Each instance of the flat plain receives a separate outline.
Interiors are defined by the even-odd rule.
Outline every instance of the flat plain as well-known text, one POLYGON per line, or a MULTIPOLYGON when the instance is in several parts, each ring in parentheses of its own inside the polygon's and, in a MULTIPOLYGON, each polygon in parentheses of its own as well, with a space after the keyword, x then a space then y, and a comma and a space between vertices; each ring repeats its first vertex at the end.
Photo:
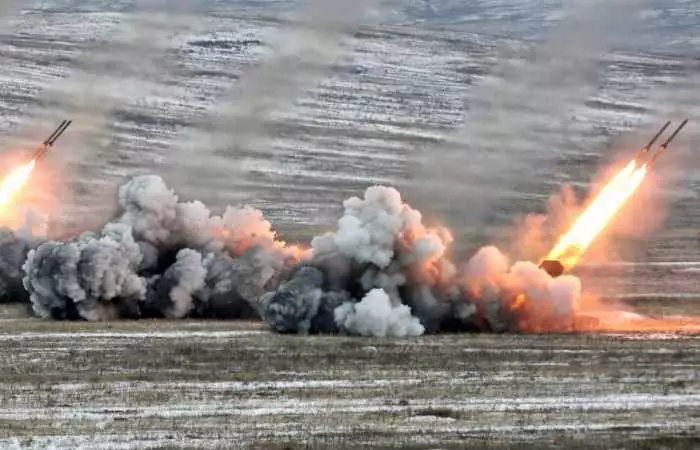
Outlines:
POLYGON ((439 335, 408 339, 365 339, 337 336, 289 336, 272 334, 259 322, 150 321, 107 323, 61 323, 22 318, 18 307, 6 307, 0 326, 0 381, 0 446, 7 448, 210 448, 396 448, 419 449, 456 448, 697 448, 700 416, 700 336, 659 334, 643 335, 439 335))
MULTIPOLYGON (((448 223, 465 252, 487 242, 525 213, 543 211, 548 197, 566 183, 585 193, 598 171, 622 152, 631 152, 668 118, 698 118, 697 14, 692 0, 656 1, 635 44, 602 49, 585 65, 584 45, 554 54, 555 69, 539 64, 532 33, 545 35, 558 14, 555 1, 405 1, 390 16, 344 36, 339 57, 316 62, 328 67, 257 119, 260 133, 244 137, 245 123, 230 122, 224 145, 211 148, 205 135, 222 99, 236 106, 239 98, 224 95, 257 64, 279 34, 285 32, 290 1, 203 1, 213 11, 188 16, 146 19, 133 11, 131 2, 42 1, 3 22, 0 52, 0 131, 8 140, 4 155, 18 151, 9 141, 22 132, 36 143, 37 123, 48 130, 66 116, 76 122, 41 168, 67 194, 52 199, 66 220, 82 231, 113 214, 116 186, 126 178, 141 173, 161 174, 185 200, 200 199, 219 212, 226 204, 247 203, 260 208, 285 237, 306 238, 334 226, 344 199, 376 183, 398 186, 408 201, 431 217, 448 223)), ((697 448, 700 444, 700 337, 679 335, 440 335, 409 339, 278 336, 256 322, 151 321, 108 323, 66 323, 30 319, 20 306, 1 306, 0 333, 0 448, 23 448, 403 448, 697 448)), ((651 205, 637 222, 660 222, 655 232, 628 238, 628 253, 619 242, 620 258, 634 265, 580 267, 585 291, 623 300, 649 314, 697 314, 700 288, 697 284, 699 183, 696 133, 683 134, 643 197, 651 205)), ((39 185, 43 195, 56 193, 39 185)))

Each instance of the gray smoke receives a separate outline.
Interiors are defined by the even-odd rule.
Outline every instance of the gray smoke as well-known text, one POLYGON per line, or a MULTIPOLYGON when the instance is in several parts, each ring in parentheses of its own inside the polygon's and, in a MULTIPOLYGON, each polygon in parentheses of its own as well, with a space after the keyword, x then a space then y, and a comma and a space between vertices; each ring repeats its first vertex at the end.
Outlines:
POLYGON ((408 306, 401 304, 393 305, 389 296, 381 289, 373 289, 358 303, 352 303, 348 302, 335 309, 335 320, 338 326, 353 334, 361 336, 370 336, 383 337, 392 336, 397 337, 422 335, 425 329, 418 319, 411 315, 411 310, 408 306))
POLYGON ((327 333, 342 332, 364 336, 412 336, 444 330, 527 331, 571 329, 580 287, 579 279, 568 275, 554 279, 530 262, 517 262, 511 266, 509 259, 494 247, 483 248, 459 268, 446 256, 452 239, 446 229, 425 227, 421 214, 402 201, 399 192, 392 188, 375 186, 367 189, 363 198, 353 197, 344 202, 345 213, 338 223, 338 230, 312 239, 313 254, 310 261, 276 291, 263 295, 264 319, 274 331, 288 333, 327 333))
POLYGON ((319 82, 343 52, 343 40, 352 29, 360 24, 378 2, 374 0, 305 0, 300 3, 297 11, 268 36, 263 37, 264 51, 258 60, 243 72, 231 87, 218 95, 219 100, 212 110, 198 120, 199 130, 180 142, 168 153, 171 162, 169 179, 186 181, 189 189, 197 185, 192 183, 192 153, 197 151, 199 164, 196 169, 206 176, 207 182, 205 189, 209 192, 217 179, 228 186, 245 180, 251 160, 262 156, 269 165, 271 159, 266 141, 271 134, 270 125, 276 122, 275 116, 319 82), (188 161, 187 172, 182 172, 184 161, 188 161), (236 163, 230 164, 232 154, 236 163))
POLYGON ((28 300, 27 292, 23 288, 22 279, 24 276, 22 266, 30 250, 30 242, 24 239, 8 228, 2 226, 0 229, 0 302, 15 302, 28 300))
POLYGON ((41 317, 68 318, 82 318, 88 320, 107 320, 119 317, 122 311, 130 309, 134 302, 145 299, 146 290, 146 280, 138 276, 136 272, 142 257, 139 246, 134 240, 130 227, 120 224, 107 224, 99 236, 89 232, 83 234, 74 241, 64 242, 49 241, 42 244, 35 250, 30 251, 24 266, 26 275, 23 281, 24 286, 29 293, 34 311, 41 317))
POLYGON ((578 278, 564 276, 554 279, 530 262, 511 263, 496 247, 484 247, 463 265, 456 265, 447 257, 452 238, 444 228, 425 226, 420 213, 404 202, 396 189, 379 186, 368 187, 363 197, 348 198, 336 231, 313 238, 310 253, 278 241, 270 223, 256 209, 228 207, 221 216, 214 215, 200 202, 182 202, 159 176, 136 176, 120 187, 118 198, 120 214, 98 233, 89 231, 67 241, 45 241, 34 249, 10 232, 0 235, 0 279, 8 287, 24 273, 23 284, 37 316, 58 319, 109 320, 124 318, 161 317, 176 319, 191 317, 246 318, 262 317, 275 332, 304 334, 335 333, 382 337, 416 336, 444 330, 521 331, 567 331, 573 326, 580 286, 578 278), (24 253, 28 257, 19 270, 24 253))
POLYGON ((265 221, 261 213, 249 207, 237 208, 228 207, 222 216, 212 216, 207 208, 199 202, 182 203, 158 176, 137 176, 120 187, 118 199, 121 214, 113 221, 105 225, 100 234, 87 232, 67 242, 48 241, 29 253, 24 268, 26 275, 23 281, 35 311, 39 316, 67 319, 104 320, 131 317, 159 317, 180 318, 192 316, 248 317, 262 310, 257 301, 264 292, 276 289, 281 279, 298 260, 299 251, 277 240, 269 222, 265 221))
POLYGON ((207 272, 202 263, 202 255, 196 251, 189 249, 181 249, 176 256, 176 262, 166 270, 162 277, 160 277, 152 294, 155 309, 162 311, 166 318, 182 318, 187 316, 194 307, 193 295, 198 290, 203 288, 207 272))
POLYGON ((290 280, 282 284, 277 292, 266 294, 261 301, 265 307, 264 318, 274 331, 285 333, 288 332, 307 333, 312 331, 312 321, 317 315, 323 291, 324 277, 323 272, 313 267, 301 266, 290 280))
POLYGON ((210 253, 205 259, 204 263, 207 270, 205 285, 197 294, 199 301, 198 316, 227 318, 236 317, 247 318, 260 317, 264 309, 261 298, 264 293, 277 288, 283 279, 287 277, 298 260, 279 250, 271 250, 261 246, 253 246, 238 257, 234 259, 227 254, 217 253, 210 253))
POLYGON ((442 317, 435 317, 435 311, 449 310, 449 282, 457 273, 455 267, 444 255, 452 239, 446 229, 424 227, 420 213, 403 202, 399 192, 392 188, 375 186, 367 189, 363 198, 354 197, 344 201, 345 213, 338 223, 338 231, 315 237, 311 242, 313 254, 310 264, 317 268, 306 268, 275 293, 266 294, 264 318, 273 329, 282 332, 331 332, 338 329, 355 334, 392 335, 413 335, 422 333, 424 324, 417 333, 417 319, 410 314, 419 311, 424 314, 420 319, 432 326, 442 317), (326 314, 330 309, 327 302, 333 302, 333 314, 326 314))

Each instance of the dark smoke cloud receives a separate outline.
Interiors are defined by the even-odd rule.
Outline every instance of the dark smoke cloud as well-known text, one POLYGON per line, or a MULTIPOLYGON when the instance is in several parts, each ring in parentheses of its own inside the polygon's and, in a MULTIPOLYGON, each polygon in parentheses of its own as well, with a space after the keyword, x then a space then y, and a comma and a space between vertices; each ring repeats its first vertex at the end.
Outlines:
POLYGON ((522 331, 527 330, 568 330, 573 326, 574 306, 580 293, 578 278, 567 276, 554 279, 531 262, 518 262, 511 266, 507 257, 492 246, 481 250, 459 269, 447 256, 452 239, 446 229, 425 227, 419 212, 403 202, 398 191, 392 188, 375 186, 367 189, 363 198, 352 197, 344 202, 345 213, 338 223, 338 230, 312 239, 313 257, 275 292, 266 294, 262 301, 265 307, 264 319, 274 331, 288 333, 330 333, 341 332, 365 336, 413 336, 444 330, 522 331))
POLYGON ((31 246, 31 242, 17 234, 8 228, 2 227, 0 230, 0 302, 8 302, 23 301, 29 298, 27 293, 23 288, 22 279, 24 274, 21 268, 26 258, 31 246))
POLYGON ((33 245, 9 231, 0 235, 0 280, 7 293, 21 280, 37 316, 62 320, 108 320, 132 318, 262 318, 276 333, 344 333, 362 336, 413 336, 441 331, 492 331, 567 330, 572 328, 576 302, 580 294, 580 281, 568 275, 554 279, 530 262, 511 262, 493 246, 482 249, 464 264, 456 264, 448 257, 452 238, 446 228, 425 226, 420 212, 405 203, 397 189, 379 186, 368 187, 363 197, 352 197, 344 202, 345 212, 338 222, 338 230, 315 237, 308 251, 279 241, 260 211, 247 207, 228 207, 221 216, 214 215, 200 202, 182 202, 159 176, 147 175, 132 178, 118 189, 118 216, 97 232, 88 231, 65 241, 49 240, 33 245))
POLYGON ((47 241, 29 252, 23 268, 26 274, 23 281, 35 311, 39 316, 64 319, 106 320, 119 318, 156 317, 181 318, 199 315, 232 317, 249 316, 260 310, 257 300, 267 290, 275 289, 281 276, 297 262, 302 252, 276 240, 270 225, 259 211, 249 208, 227 208, 223 216, 212 216, 207 208, 199 202, 181 202, 158 176, 138 176, 121 186, 118 197, 121 214, 113 221, 105 225, 100 233, 88 232, 68 241, 47 241))

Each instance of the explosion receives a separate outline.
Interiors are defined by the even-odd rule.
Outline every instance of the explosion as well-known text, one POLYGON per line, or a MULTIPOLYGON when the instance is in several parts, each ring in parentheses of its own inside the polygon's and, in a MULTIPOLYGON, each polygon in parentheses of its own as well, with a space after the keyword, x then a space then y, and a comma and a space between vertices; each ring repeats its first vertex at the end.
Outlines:
MULTIPOLYGON (((450 258, 451 234, 445 227, 424 225, 421 213, 406 203, 397 189, 381 186, 368 187, 363 196, 346 199, 336 230, 314 237, 308 249, 281 241, 261 212, 249 206, 226 208, 222 215, 213 215, 202 202, 182 202, 159 176, 136 176, 120 187, 118 196, 119 214, 99 231, 87 231, 68 240, 29 241, 5 229, 0 244, 0 296, 28 296, 36 316, 65 320, 107 320, 137 318, 260 318, 278 333, 345 333, 362 336, 414 336, 442 331, 540 332, 598 331, 602 329, 692 329, 700 324, 695 319, 656 321, 639 315, 627 314, 582 295, 581 281, 573 275, 553 275, 530 261, 512 261, 493 245, 479 249, 468 261, 456 262, 450 258)), ((643 181, 658 152, 644 165, 633 159, 604 186, 547 255, 547 259, 560 261, 564 269, 572 269, 643 181)), ((26 182, 37 159, 13 171, 1 187, 0 197, 9 203, 26 182)))

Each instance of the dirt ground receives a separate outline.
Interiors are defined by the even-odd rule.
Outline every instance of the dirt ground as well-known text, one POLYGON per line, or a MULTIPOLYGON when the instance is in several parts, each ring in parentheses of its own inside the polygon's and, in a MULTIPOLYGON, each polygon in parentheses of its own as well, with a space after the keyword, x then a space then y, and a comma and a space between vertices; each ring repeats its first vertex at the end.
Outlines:
POLYGON ((368 339, 345 337, 306 337, 274 335, 255 322, 148 321, 109 323, 66 323, 24 318, 18 308, 5 306, 0 323, 0 445, 4 448, 173 448, 462 448, 469 446, 480 448, 694 448, 700 444, 700 337, 665 335, 442 335, 408 339, 368 339))

